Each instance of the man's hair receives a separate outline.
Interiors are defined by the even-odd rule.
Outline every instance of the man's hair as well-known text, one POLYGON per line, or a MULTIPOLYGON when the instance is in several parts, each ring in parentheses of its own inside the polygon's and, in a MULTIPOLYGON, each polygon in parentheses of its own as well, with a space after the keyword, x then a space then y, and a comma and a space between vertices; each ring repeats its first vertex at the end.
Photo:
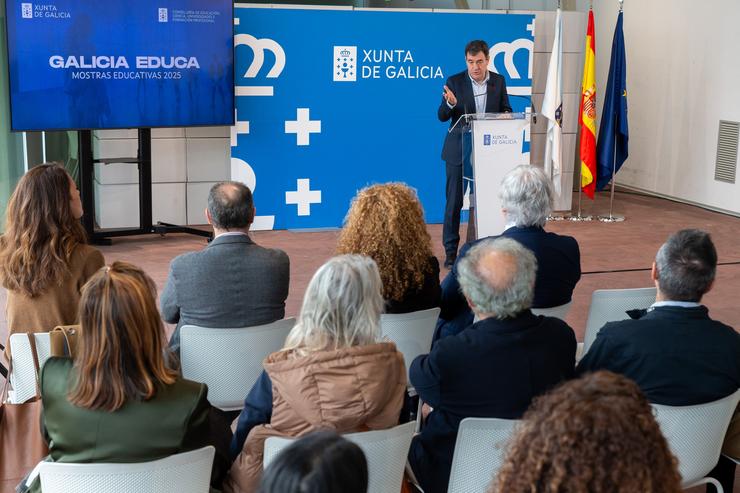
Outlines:
POLYGON ((464 294, 480 313, 493 313, 497 319, 512 318, 530 307, 533 299, 537 262, 533 253, 516 241, 508 238, 498 238, 491 240, 484 240, 476 245, 459 261, 458 272, 458 279, 464 294), (510 257, 513 269, 492 272, 479 264, 487 256, 495 253, 503 254, 510 257))
POLYGON ((489 48, 486 42, 482 40, 473 40, 466 44, 465 51, 465 57, 469 54, 473 56, 479 54, 477 53, 482 52, 487 59, 489 56, 489 48))
POLYGON ((543 227, 552 208, 553 196, 549 179, 541 168, 530 165, 520 165, 512 170, 504 178, 498 193, 501 201, 501 207, 507 211, 507 220, 520 227, 538 226, 543 227))
POLYGON ((254 208, 252 194, 249 188, 242 183, 234 181, 224 181, 216 184, 210 189, 207 208, 210 214, 213 225, 221 229, 244 228, 248 227, 253 221, 254 217, 254 208))
POLYGON ((703 231, 695 229, 685 229, 671 235, 658 251, 655 260, 656 264, 658 285, 665 298, 674 301, 689 301, 698 302, 709 289, 715 277, 717 261, 717 253, 709 234, 703 231))

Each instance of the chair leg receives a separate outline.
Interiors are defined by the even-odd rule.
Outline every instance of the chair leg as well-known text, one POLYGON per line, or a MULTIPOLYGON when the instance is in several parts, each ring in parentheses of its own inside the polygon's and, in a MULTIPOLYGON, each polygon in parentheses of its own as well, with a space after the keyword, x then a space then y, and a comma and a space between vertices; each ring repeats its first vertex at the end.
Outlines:
POLYGON ((420 432, 422 424, 422 407, 423 403, 421 399, 422 398, 419 398, 418 403, 416 419, 416 424, 414 432, 416 434, 420 432))
MULTIPOLYGON (((707 476, 716 479, 721 485, 724 491, 732 492, 734 487, 735 471, 736 466, 733 460, 723 455, 721 455, 717 464, 714 469, 707 474, 707 476)), ((713 486, 707 486, 707 493, 714 493, 715 490, 713 486)))
POLYGON ((709 484, 713 485, 717 493, 725 493, 720 482, 713 478, 709 477, 706 477, 699 480, 689 484, 682 485, 683 490, 689 489, 702 484, 709 484))

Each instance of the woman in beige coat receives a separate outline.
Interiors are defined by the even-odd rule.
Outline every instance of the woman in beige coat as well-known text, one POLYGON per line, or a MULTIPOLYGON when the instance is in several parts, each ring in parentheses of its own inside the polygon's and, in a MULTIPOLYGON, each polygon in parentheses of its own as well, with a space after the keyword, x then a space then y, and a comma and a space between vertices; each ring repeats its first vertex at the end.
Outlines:
POLYGON ((287 338, 285 348, 267 357, 264 363, 265 373, 255 386, 268 381, 272 388, 260 395, 272 394, 271 402, 250 402, 250 396, 240 418, 237 435, 246 436, 224 486, 226 492, 249 493, 255 491, 261 475, 264 442, 269 436, 298 437, 319 429, 331 429, 344 433, 388 428, 397 425, 406 387, 406 372, 402 355, 391 342, 380 342, 380 316, 383 306, 380 277, 375 262, 368 257, 357 255, 343 255, 331 259, 318 270, 308 285, 298 322, 287 338), (245 417, 257 407, 268 407, 261 414, 269 417, 269 423, 255 425, 245 417), (253 426, 247 432, 244 426, 253 426))

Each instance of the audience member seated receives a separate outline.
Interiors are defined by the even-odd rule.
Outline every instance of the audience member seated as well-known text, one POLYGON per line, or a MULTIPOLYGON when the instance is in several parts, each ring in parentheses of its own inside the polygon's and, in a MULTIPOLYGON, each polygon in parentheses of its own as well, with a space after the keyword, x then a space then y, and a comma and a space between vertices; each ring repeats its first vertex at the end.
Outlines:
POLYGON ((368 486, 368 470, 366 458, 359 446, 349 441, 332 431, 323 431, 310 434, 298 440, 283 450, 265 470, 258 493, 366 493, 368 486))
POLYGON ((383 286, 386 313, 406 313, 436 307, 440 305, 439 261, 432 254, 430 236, 426 228, 423 209, 414 191, 405 184, 389 183, 371 186, 360 191, 353 201, 340 236, 337 250, 339 254, 361 254, 371 257, 378 266, 383 286))
POLYGON ((4 233, 0 238, 0 276, 3 286, 8 290, 6 311, 9 334, 20 332, 32 333, 49 331, 58 325, 77 324, 77 310, 81 288, 90 277, 105 264, 100 251, 86 244, 86 236, 79 220, 83 214, 79 191, 72 179, 62 166, 55 164, 42 164, 32 168, 19 181, 8 203, 4 233))
POLYGON ((267 324, 283 318, 289 286, 289 258, 282 250, 264 248, 253 242, 248 233, 255 214, 251 190, 240 182, 221 182, 211 188, 205 213, 208 223, 213 226, 215 238, 202 251, 183 254, 172 260, 166 284, 161 296, 162 317, 169 323, 178 323, 169 344, 172 348, 179 352, 179 330, 184 324, 215 328, 237 328, 267 324))
POLYGON ((511 238, 500 238, 477 243, 458 263, 458 277, 465 297, 479 321, 456 335, 439 340, 428 355, 418 356, 410 366, 410 381, 422 399, 432 409, 420 434, 413 439, 408 462, 425 493, 446 492, 448 484, 454 447, 460 421, 466 417, 491 417, 517 419, 525 412, 532 399, 573 374, 576 348, 574 331, 563 321, 555 318, 533 315, 529 308, 532 303, 537 264, 532 252, 511 238))
MULTIPOLYGON (((531 165, 522 165, 509 172, 503 180, 499 191, 506 228, 500 237, 514 239, 533 252, 537 260, 538 266, 532 308, 548 308, 562 305, 571 301, 572 292, 581 275, 579 246, 574 238, 545 231, 544 226, 551 211, 553 198, 549 179, 541 169, 531 165)), ((442 283, 442 311, 435 339, 459 332, 472 323, 472 313, 460 292, 457 263, 455 264, 442 283)), ((458 262, 474 244, 483 240, 477 240, 463 245, 460 251, 458 262)))
MULTIPOLYGON (((673 234, 659 249, 652 267, 652 278, 657 289, 656 301, 647 311, 636 314, 636 319, 607 323, 599 332, 592 346, 577 367, 578 374, 601 369, 605 369, 622 374, 635 381, 646 395, 650 402, 674 406, 686 406, 714 401, 733 393, 740 387, 740 336, 731 327, 710 318, 707 307, 700 304, 702 297, 713 287, 716 272, 717 254, 709 234, 699 230, 686 229, 673 234)), ((725 442, 725 452, 740 458, 740 436, 725 442)), ((740 421, 735 417, 728 436, 740 434, 740 421)), ((734 479, 734 464, 727 460, 727 467, 732 467, 733 471, 723 482, 734 479)))
POLYGON ((548 394, 535 399, 508 446, 505 461, 489 489, 489 493, 542 493, 565 492, 618 493, 648 492, 657 493, 679 493, 681 489, 677 463, 655 419, 648 401, 633 382, 621 376, 605 371, 601 371, 563 384, 548 394))
MULTIPOLYGON (((165 338, 163 325, 156 306, 156 289, 153 281, 139 268, 123 262, 115 262, 110 267, 99 270, 83 288, 79 311, 81 328, 76 359, 50 358, 41 371, 41 391, 44 407, 43 422, 52 461, 87 463, 126 463, 150 461, 213 444, 217 449, 213 467, 212 484, 217 488, 228 466, 228 450, 229 428, 215 429, 216 421, 210 420, 206 385, 182 379, 164 360, 165 338)), ((40 491, 38 478, 32 490, 40 491)))
POLYGON ((368 257, 357 255, 343 255, 331 259, 318 270, 309 283, 297 323, 289 335, 284 349, 268 356, 264 362, 265 371, 247 396, 232 444, 232 454, 238 454, 224 485, 227 492, 255 492, 261 474, 264 441, 269 436, 299 437, 316 430, 329 428, 341 433, 390 428, 397 424, 406 389, 406 371, 402 355, 391 342, 380 342, 380 317, 383 306, 380 277, 375 262, 368 257))

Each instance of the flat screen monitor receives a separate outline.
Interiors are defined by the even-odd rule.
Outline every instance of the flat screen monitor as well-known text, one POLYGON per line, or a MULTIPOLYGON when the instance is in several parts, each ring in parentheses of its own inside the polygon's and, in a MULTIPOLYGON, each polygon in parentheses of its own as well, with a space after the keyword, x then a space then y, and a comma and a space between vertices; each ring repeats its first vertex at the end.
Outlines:
POLYGON ((40 1, 6 0, 7 37, 11 111, 11 127, 13 131, 166 127, 232 125, 234 117, 233 0, 44 0, 40 1))

